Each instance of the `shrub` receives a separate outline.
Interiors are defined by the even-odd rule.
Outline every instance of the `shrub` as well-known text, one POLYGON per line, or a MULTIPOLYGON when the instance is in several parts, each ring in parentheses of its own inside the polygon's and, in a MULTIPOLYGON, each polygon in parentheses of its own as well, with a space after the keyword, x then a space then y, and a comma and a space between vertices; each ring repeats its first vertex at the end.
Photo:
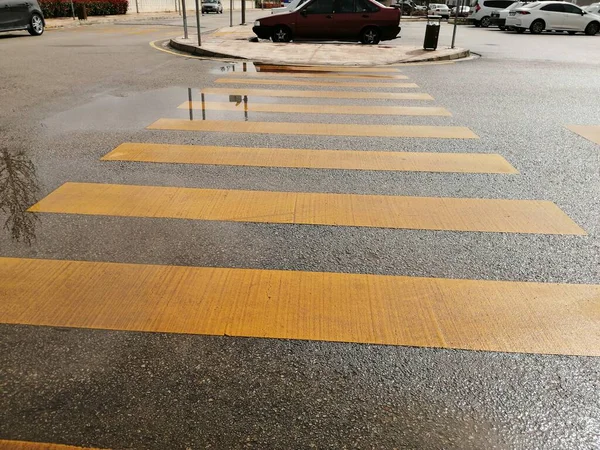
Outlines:
MULTIPOLYGON (((72 0, 76 11, 81 5, 85 5, 86 9, 87 15, 91 16, 96 15, 109 15, 126 14, 128 6, 128 0, 72 0)), ((71 17, 72 15, 70 0, 38 0, 45 18, 66 17, 71 17)))

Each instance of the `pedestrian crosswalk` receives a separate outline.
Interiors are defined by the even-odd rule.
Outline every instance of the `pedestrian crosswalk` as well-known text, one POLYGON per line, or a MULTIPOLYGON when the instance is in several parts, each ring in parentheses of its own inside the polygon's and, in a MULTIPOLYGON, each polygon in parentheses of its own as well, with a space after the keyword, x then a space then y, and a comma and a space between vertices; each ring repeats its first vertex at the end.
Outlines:
MULTIPOLYGON (((0 283, 8 300, 0 306, 4 323, 125 330, 313 340, 476 350, 600 356, 600 337, 595 332, 599 319, 600 285, 474 280, 244 268, 194 267, 57 260, 0 258, 0 283)), ((107 170, 115 160, 139 163, 135 170, 143 170, 144 164, 225 165, 318 170, 384 171, 400 178, 403 172, 426 172, 494 175, 498 177, 519 177, 519 172, 501 154, 466 152, 411 152, 408 138, 429 142, 441 139, 479 144, 479 137, 470 127, 447 124, 451 113, 442 106, 414 106, 403 101, 434 101, 428 93, 408 91, 419 87, 394 68, 261 66, 256 72, 235 72, 214 80, 221 87, 200 86, 204 98, 172 105, 174 114, 192 108, 263 113, 261 121, 201 120, 160 117, 147 128, 169 140, 171 130, 204 133, 231 133, 240 146, 193 145, 124 142, 103 157, 107 170), (332 136, 395 139, 393 149, 361 150, 259 147, 244 145, 244 135, 332 136), (346 115, 395 116, 393 124, 343 123, 346 115), (347 105, 331 103, 328 99, 355 99, 386 100, 380 105, 347 105), (284 122, 278 115, 311 114, 315 122, 284 122), (222 101, 227 96, 248 95, 266 97, 264 102, 222 101), (437 125, 402 123, 405 115, 417 120, 433 116, 437 125), (296 97, 319 103, 294 103, 296 97), (248 84, 274 86, 270 88, 244 87, 248 84), (287 103, 273 102, 276 97, 287 97, 287 103), (337 119, 320 121, 325 115, 335 115, 337 119)), ((236 222, 288 226, 355 227, 444 231, 462 233, 543 234, 585 239, 586 232, 556 204, 542 199, 428 197, 321 192, 192 188, 188 187, 75 182, 70 180, 30 207, 30 213, 236 222)))

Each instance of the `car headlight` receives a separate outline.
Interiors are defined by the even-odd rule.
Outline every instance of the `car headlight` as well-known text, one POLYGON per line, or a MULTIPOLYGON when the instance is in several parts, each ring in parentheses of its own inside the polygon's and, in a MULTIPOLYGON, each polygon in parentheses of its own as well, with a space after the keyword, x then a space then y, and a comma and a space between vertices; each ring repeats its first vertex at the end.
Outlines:
POLYGON ((260 20, 259 22, 258 20, 254 22, 254 26, 259 27, 260 25, 260 20))

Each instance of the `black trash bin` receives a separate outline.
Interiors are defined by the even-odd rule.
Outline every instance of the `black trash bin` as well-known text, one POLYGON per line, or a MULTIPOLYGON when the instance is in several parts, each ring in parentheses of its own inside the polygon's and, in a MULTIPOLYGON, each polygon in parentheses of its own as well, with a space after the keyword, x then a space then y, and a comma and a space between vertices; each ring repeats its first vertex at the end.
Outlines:
POLYGON ((423 48, 426 50, 436 50, 437 48, 440 30, 441 24, 441 16, 428 16, 427 19, 426 29, 423 48))
POLYGON ((85 4, 79 4, 77 8, 77 15, 79 20, 87 20, 87 12, 85 4))

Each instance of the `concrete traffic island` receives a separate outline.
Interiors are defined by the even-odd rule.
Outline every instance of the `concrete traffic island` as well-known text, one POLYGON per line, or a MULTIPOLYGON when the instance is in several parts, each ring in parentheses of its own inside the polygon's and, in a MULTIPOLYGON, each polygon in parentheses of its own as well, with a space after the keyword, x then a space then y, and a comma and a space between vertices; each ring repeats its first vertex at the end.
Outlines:
POLYGON ((204 57, 248 60, 261 63, 276 64, 337 65, 365 66, 447 60, 453 60, 470 56, 469 49, 459 48, 452 49, 441 47, 434 51, 425 51, 422 47, 401 45, 401 39, 386 41, 374 46, 364 45, 357 43, 323 43, 319 42, 285 43, 274 43, 263 40, 257 42, 250 25, 223 28, 202 35, 202 47, 198 46, 195 37, 189 39, 175 38, 170 41, 170 46, 177 50, 204 57))

